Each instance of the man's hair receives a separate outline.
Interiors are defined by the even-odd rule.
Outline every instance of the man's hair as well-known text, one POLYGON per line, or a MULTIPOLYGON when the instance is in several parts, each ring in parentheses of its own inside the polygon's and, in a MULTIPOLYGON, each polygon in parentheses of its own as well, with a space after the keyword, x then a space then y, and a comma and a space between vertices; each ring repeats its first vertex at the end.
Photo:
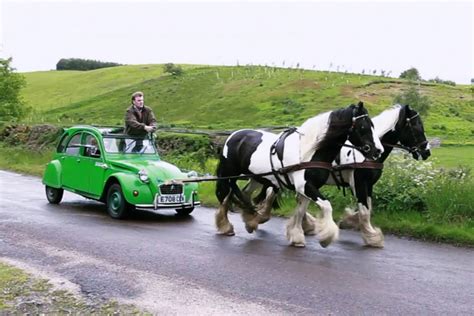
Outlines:
POLYGON ((143 97, 143 92, 139 91, 135 92, 134 92, 131 97, 131 100, 134 101, 137 96, 143 97))

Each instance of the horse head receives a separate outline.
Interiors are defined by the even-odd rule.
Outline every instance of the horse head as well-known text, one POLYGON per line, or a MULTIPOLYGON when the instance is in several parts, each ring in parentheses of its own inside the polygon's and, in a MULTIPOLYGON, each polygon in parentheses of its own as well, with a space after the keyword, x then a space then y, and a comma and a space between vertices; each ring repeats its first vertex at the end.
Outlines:
POLYGON ((412 155, 414 159, 418 159, 421 157, 424 161, 431 155, 429 143, 426 138, 424 130, 423 123, 420 116, 418 112, 409 107, 409 105, 403 106, 404 111, 404 118, 402 113, 399 121, 400 129, 400 143, 407 148, 412 155))
POLYGON ((383 147, 379 139, 374 133, 374 126, 369 116, 367 111, 362 102, 360 102, 356 105, 351 105, 350 108, 352 108, 352 126, 349 132, 348 139, 367 159, 371 159, 375 160, 380 156, 383 151, 383 147))

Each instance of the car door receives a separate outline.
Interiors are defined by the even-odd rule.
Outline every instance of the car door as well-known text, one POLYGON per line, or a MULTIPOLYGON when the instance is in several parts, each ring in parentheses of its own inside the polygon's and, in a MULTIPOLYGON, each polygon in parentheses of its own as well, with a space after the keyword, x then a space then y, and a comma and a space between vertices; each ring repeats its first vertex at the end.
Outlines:
POLYGON ((64 155, 60 159, 62 167, 62 182, 63 186, 75 190, 83 191, 87 186, 83 184, 88 182, 81 163, 82 158, 81 153, 82 147, 81 143, 82 133, 78 132, 71 137, 64 151, 64 155))
POLYGON ((87 175, 87 187, 86 192, 92 195, 96 196, 100 196, 102 192, 105 173, 107 166, 104 161, 104 153, 103 149, 95 136, 89 133, 85 133, 84 142, 84 149, 81 163, 85 174, 87 175))

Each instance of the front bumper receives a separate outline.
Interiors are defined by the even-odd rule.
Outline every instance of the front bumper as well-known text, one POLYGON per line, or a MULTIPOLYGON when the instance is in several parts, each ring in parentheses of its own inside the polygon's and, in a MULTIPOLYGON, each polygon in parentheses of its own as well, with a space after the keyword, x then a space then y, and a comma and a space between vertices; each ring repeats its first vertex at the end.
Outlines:
POLYGON ((190 203, 170 203, 162 204, 157 202, 158 200, 158 194, 155 195, 154 202, 153 204, 137 204, 135 205, 136 209, 141 210, 148 210, 169 209, 171 208, 174 209, 189 208, 201 205, 200 201, 196 201, 197 192, 193 191, 195 192, 192 192, 191 201, 190 203))

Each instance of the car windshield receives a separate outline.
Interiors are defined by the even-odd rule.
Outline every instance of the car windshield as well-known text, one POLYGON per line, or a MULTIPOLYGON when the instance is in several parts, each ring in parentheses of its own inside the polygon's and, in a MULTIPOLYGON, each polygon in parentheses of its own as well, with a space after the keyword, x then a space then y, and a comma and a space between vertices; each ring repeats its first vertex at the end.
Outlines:
POLYGON ((108 153, 116 153, 139 154, 152 154, 156 153, 155 148, 152 143, 151 139, 126 138, 103 137, 105 151, 108 153))

